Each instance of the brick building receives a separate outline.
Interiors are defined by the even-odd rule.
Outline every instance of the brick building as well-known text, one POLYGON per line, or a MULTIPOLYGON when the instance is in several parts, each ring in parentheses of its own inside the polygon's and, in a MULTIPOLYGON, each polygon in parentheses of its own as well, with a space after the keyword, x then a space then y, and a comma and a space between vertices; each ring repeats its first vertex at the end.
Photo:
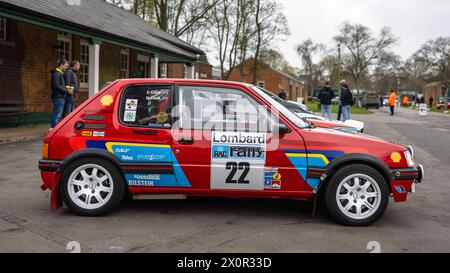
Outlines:
POLYGON ((450 96, 450 89, 447 89, 445 85, 443 83, 439 82, 435 82, 429 84, 424 87, 424 98, 426 103, 430 102, 428 101, 431 96, 434 100, 434 104, 438 104, 439 103, 439 99, 440 97, 444 97, 449 98, 450 96))
MULTIPOLYGON (((287 99, 290 100, 296 101, 301 98, 306 100, 308 95, 303 82, 288 74, 273 68, 266 64, 260 62, 258 65, 256 84, 278 95, 283 88, 287 95, 287 99)), ((255 59, 251 58, 232 69, 229 80, 241 82, 252 83, 253 74, 252 76, 254 60, 255 59)))
POLYGON ((79 1, 55 0, 29 0, 25 1, 9 0, 0 0, 0 102, 24 104, 29 111, 48 112, 52 110, 49 70, 55 67, 58 59, 62 56, 68 60, 78 60, 82 63, 79 75, 81 87, 77 101, 77 105, 97 92, 105 84, 119 78, 155 78, 159 77, 176 78, 211 78, 212 68, 207 62, 199 61, 199 57, 203 52, 179 39, 150 25, 134 14, 109 4, 102 0, 83 0, 79 1))

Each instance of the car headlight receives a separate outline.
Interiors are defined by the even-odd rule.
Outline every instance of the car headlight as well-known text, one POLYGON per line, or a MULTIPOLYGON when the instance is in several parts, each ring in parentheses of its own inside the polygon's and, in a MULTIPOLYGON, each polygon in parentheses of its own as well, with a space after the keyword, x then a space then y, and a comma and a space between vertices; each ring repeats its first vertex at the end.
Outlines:
POLYGON ((415 165, 415 163, 412 155, 410 151, 408 150, 409 151, 405 151, 405 157, 408 164, 408 167, 414 167, 415 165))
POLYGON ((414 159, 415 153, 415 152, 412 146, 410 144, 409 146, 408 144, 407 149, 410 153, 413 160, 414 159))

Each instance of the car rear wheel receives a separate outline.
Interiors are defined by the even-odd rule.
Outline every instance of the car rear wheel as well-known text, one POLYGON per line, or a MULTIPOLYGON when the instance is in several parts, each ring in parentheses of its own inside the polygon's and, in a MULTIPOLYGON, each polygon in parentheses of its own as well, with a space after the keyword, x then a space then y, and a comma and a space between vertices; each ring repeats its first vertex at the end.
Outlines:
POLYGON ((63 173, 60 186, 62 199, 68 208, 75 213, 82 216, 101 216, 115 209, 122 202, 125 192, 125 188, 121 174, 113 164, 103 159, 91 158, 84 158, 76 161, 69 165, 63 173))
POLYGON ((378 220, 384 213, 387 207, 389 200, 389 189, 384 179, 379 172, 369 166, 357 164, 353 164, 338 170, 330 179, 329 184, 326 189, 326 202, 327 208, 331 215, 339 222, 345 225, 354 226, 366 226, 371 224, 378 220))

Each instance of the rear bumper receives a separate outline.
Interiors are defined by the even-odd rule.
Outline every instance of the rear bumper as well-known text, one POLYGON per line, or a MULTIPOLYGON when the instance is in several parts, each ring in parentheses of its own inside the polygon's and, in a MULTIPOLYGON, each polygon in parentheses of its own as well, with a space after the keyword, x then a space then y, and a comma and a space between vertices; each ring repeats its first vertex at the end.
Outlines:
POLYGON ((41 176, 43 183, 40 188, 44 191, 47 190, 51 190, 50 205, 50 209, 55 210, 61 207, 62 203, 59 197, 59 183, 61 176, 59 170, 61 163, 60 161, 44 160, 39 160, 39 168, 41 176))
POLYGON ((416 189, 415 184, 420 183, 424 180, 424 174, 425 176, 424 168, 421 164, 418 167, 406 169, 397 169, 391 170, 391 191, 393 195, 395 202, 402 202, 406 201, 409 193, 415 193, 416 189))

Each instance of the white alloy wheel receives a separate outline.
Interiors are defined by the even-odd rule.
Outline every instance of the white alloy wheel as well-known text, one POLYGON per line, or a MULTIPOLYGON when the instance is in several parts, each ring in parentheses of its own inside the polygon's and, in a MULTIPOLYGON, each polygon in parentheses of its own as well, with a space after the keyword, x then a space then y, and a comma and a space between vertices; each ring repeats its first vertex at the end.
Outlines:
POLYGON ((68 181, 68 194, 71 201, 82 209, 93 210, 103 207, 112 197, 114 189, 114 183, 111 174, 104 168, 96 164, 86 164, 75 169, 71 174, 68 181))
POLYGON ((346 216, 355 220, 362 220, 370 217, 377 212, 381 202, 381 190, 375 179, 365 174, 352 174, 342 180, 338 186, 336 193, 336 200, 340 211, 346 216))

